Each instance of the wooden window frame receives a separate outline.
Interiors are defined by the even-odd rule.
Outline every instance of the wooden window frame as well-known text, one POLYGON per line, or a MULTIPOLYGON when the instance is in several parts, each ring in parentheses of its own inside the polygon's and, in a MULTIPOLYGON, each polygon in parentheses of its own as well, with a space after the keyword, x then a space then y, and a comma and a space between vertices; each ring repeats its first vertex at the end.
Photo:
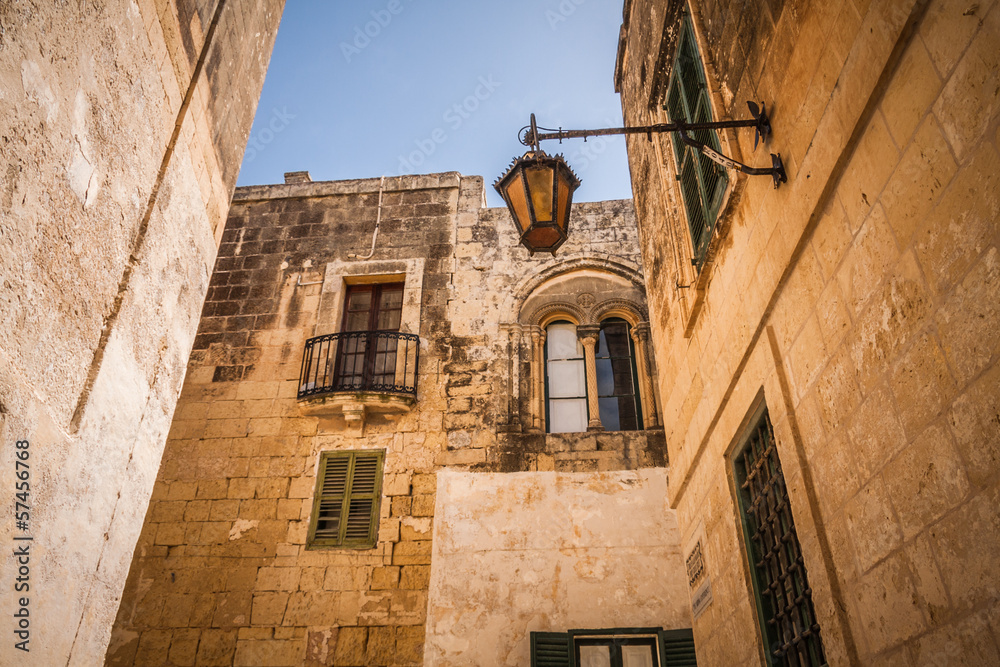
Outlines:
MULTIPOLYGON (((405 296, 405 282, 394 282, 392 283, 374 283, 352 284, 346 286, 341 319, 340 333, 388 331, 398 332, 401 324, 403 307, 402 301, 405 296), (384 311, 381 307, 381 299, 384 292, 400 292, 401 300, 399 309, 390 309, 400 311, 400 323, 393 329, 380 329, 376 327, 380 314, 384 311), (352 295, 366 292, 371 293, 367 325, 365 329, 348 329, 349 310, 352 295)), ((380 350, 378 340, 374 335, 364 339, 362 385, 376 377, 376 360, 379 354, 396 355, 396 342, 392 341, 390 346, 380 350)), ((334 360, 333 376, 335 385, 343 385, 345 357, 356 353, 355 349, 345 352, 343 347, 339 347, 334 360)), ((342 340, 340 346, 348 345, 348 340, 342 340)), ((348 377, 358 377, 355 373, 348 377)))
MULTIPOLYGON (((385 450, 340 450, 321 452, 318 464, 315 489, 306 545, 307 549, 326 548, 372 549, 376 546, 380 516, 381 493, 384 470, 385 450), (338 536, 334 537, 316 537, 317 527, 320 520, 321 505, 323 501, 339 503, 337 511, 339 518, 338 536), (352 514, 352 500, 370 500, 368 531, 364 538, 346 536, 352 518, 364 515, 359 512, 352 514), (347 465, 342 494, 322 494, 332 461, 347 459, 347 465), (356 492, 354 488, 356 465, 359 459, 374 460, 375 466, 373 487, 371 492, 356 492)), ((324 516, 334 515, 332 511, 324 516)))
MULTIPOLYGON (((693 264, 699 269, 704 265, 713 234, 724 204, 730 178, 726 170, 683 142, 679 134, 672 134, 672 151, 692 249, 693 264)), ((690 11, 684 11, 663 105, 671 122, 678 120, 689 122, 709 122, 713 120, 712 108, 704 62, 700 55, 690 11), (692 92, 695 100, 688 99, 692 92)), ((691 132, 693 138, 721 152, 720 138, 715 130, 701 130, 691 132)))

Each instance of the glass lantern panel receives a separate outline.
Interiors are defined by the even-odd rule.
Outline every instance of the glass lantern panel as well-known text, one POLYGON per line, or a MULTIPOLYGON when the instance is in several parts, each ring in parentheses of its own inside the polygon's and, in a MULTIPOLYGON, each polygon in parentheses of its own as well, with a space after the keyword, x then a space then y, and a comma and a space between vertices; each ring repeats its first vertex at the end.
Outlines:
POLYGON ((558 180, 557 185, 557 217, 556 222, 562 229, 567 230, 570 211, 569 210, 569 201, 571 190, 568 179, 568 175, 561 171, 557 173, 558 180))
POLYGON ((523 234, 532 224, 532 220, 530 215, 525 192, 523 173, 519 167, 512 175, 505 188, 505 195, 514 213, 514 221, 523 234))
POLYGON ((554 226, 546 226, 542 227, 536 227, 529 232, 524 238, 524 243, 530 247, 533 251, 549 251, 557 246, 563 238, 558 229, 554 226))
POLYGON ((553 218, 553 187, 554 167, 550 165, 535 165, 526 168, 525 172, 535 216, 535 222, 551 222, 553 218))

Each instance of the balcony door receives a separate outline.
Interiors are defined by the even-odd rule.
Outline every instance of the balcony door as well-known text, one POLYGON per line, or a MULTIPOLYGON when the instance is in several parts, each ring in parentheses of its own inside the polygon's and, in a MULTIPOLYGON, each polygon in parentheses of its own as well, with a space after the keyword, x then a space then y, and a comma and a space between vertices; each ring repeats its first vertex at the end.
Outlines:
POLYGON ((401 320, 404 283, 387 283, 385 284, 349 285, 346 293, 339 348, 335 369, 335 387, 341 389, 378 390, 396 385, 395 376, 398 338, 394 334, 398 333, 401 320))

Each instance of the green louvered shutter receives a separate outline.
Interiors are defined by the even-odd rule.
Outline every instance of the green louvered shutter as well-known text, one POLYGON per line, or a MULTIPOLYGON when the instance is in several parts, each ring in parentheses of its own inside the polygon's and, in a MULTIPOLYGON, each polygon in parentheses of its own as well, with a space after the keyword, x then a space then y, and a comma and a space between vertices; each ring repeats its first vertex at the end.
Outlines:
MULTIPOLYGON (((700 266, 703 261, 721 205, 728 181, 726 170, 684 143, 679 134, 673 133, 673 144, 681 189, 690 231, 695 262, 700 266)), ((682 120, 689 123, 712 122, 712 118, 706 78, 695 40, 690 16, 683 17, 665 108, 671 121, 682 120)), ((699 130, 691 133, 692 137, 718 151, 721 147, 715 130, 699 130)))
POLYGON ((531 650, 531 667, 573 667, 574 663, 571 636, 567 633, 531 632, 530 636, 531 650))
POLYGON ((688 667, 697 665, 692 629, 680 629, 678 630, 665 630, 658 633, 659 648, 663 661, 660 667, 688 667))
POLYGON ((357 548, 372 548, 376 545, 384 451, 344 451, 340 452, 324 452, 321 457, 317 479, 317 484, 307 544, 313 547, 333 546, 357 548))

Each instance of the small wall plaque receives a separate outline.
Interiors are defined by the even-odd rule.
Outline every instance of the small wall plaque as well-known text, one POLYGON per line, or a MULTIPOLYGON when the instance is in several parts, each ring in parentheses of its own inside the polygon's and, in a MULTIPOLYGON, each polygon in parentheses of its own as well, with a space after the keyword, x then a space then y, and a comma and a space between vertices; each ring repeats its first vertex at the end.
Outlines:
POLYGON ((709 577, 705 577, 704 581, 692 595, 692 611, 694 619, 697 619, 701 614, 711 603, 713 598, 712 594, 711 581, 709 577))

